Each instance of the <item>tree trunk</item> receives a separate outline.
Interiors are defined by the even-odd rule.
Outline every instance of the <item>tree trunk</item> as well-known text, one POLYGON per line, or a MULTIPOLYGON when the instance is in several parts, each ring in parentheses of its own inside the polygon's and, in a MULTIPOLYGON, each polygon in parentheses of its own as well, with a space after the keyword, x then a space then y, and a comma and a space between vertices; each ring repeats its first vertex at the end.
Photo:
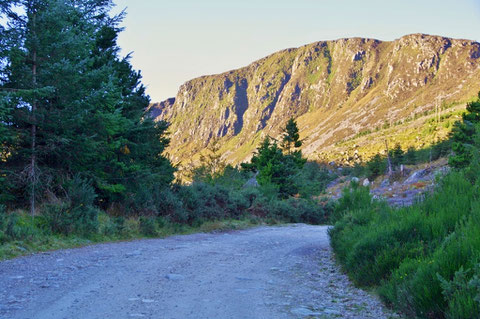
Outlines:
MULTIPOLYGON (((30 211, 33 219, 35 211, 35 195, 36 173, 36 133, 37 129, 36 122, 36 113, 37 104, 36 97, 34 97, 31 107, 31 115, 32 119, 31 130, 31 163, 30 172, 31 186, 30 207, 30 211)), ((35 91, 37 84, 37 56, 36 43, 33 47, 32 70, 32 76, 33 88, 35 91)), ((32 20, 33 18, 33 28, 34 38, 36 37, 35 32, 36 17, 36 13, 33 13, 32 20)))

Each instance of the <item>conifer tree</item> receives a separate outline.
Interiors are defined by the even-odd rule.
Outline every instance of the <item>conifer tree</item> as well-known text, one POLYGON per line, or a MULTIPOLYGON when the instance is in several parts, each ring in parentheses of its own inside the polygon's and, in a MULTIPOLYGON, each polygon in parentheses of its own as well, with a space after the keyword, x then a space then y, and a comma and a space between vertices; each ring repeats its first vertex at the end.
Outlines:
POLYGON ((132 69, 128 57, 122 58, 118 57, 119 49, 116 43, 123 14, 111 18, 108 13, 113 3, 109 0, 20 0, 13 3, 22 14, 17 15, 0 1, 0 5, 9 22, 1 36, 2 49, 0 59, 7 62, 0 66, 0 117, 9 118, 6 128, 15 138, 4 138, 5 125, 0 130, 3 145, 9 150, 1 169, 12 173, 10 180, 17 181, 10 189, 19 202, 31 195, 42 195, 45 191, 60 192, 65 181, 78 174, 92 183, 98 194, 98 201, 104 205, 117 201, 128 202, 134 209, 137 204, 134 199, 137 189, 165 187, 172 181, 174 168, 162 154, 169 141, 166 136, 167 124, 163 122, 155 122, 144 112, 150 101, 141 82, 141 74, 132 69), (15 175, 29 177, 15 179, 15 175))
POLYGON ((299 138, 299 132, 296 121, 292 118, 290 118, 286 125, 286 126, 283 131, 282 143, 282 147, 285 152, 290 153, 292 150, 292 148, 297 148, 301 147, 302 143, 302 142, 299 138))
POLYGON ((263 140, 261 144, 257 149, 252 158, 250 163, 241 164, 243 169, 259 172, 257 178, 260 185, 266 185, 270 184, 277 188, 279 196, 283 199, 298 193, 298 185, 295 184, 294 177, 305 164, 306 160, 302 155, 301 150, 292 150, 301 146, 297 125, 293 119, 290 119, 284 129, 282 143, 282 147, 279 147, 277 141, 267 137, 263 140))
POLYGON ((463 168, 469 165, 473 157, 472 149, 472 145, 474 142, 474 136, 476 132, 475 125, 480 122, 480 91, 476 100, 467 104, 467 112, 463 114, 463 122, 457 122, 455 123, 451 133, 452 142, 452 150, 455 154, 449 158, 449 165, 455 168, 463 168))

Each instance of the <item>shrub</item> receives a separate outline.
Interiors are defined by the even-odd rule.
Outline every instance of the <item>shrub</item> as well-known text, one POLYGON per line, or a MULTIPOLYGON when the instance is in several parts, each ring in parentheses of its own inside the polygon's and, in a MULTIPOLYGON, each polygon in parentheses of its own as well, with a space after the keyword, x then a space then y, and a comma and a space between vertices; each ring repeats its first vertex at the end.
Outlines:
POLYGON ((226 205, 226 215, 232 218, 237 218, 245 214, 247 210, 252 204, 260 195, 259 190, 250 187, 243 190, 235 191, 230 191, 229 199, 226 205))
POLYGON ((312 224, 317 225, 321 224, 325 224, 330 220, 331 211, 333 208, 331 202, 327 202, 323 205, 315 201, 302 199, 297 199, 294 204, 295 209, 300 212, 300 221, 304 223, 312 224))
POLYGON ((99 214, 98 218, 99 222, 99 233, 106 236, 113 236, 117 234, 115 224, 110 217, 106 214, 99 214))
POLYGON ((92 206, 88 207, 82 206, 72 207, 70 203, 63 202, 58 204, 47 204, 42 208, 42 213, 50 230, 54 233, 64 234, 66 235, 74 233, 88 236, 87 235, 95 233, 98 228, 98 210, 92 206))
POLYGON ((473 318, 472 314, 478 314, 479 304, 475 266, 480 262, 480 200, 478 196, 478 188, 472 186, 471 182, 477 182, 476 178, 467 179, 463 172, 452 172, 438 183, 436 194, 426 197, 424 201, 408 208, 394 209, 387 207, 385 203, 369 200, 369 196, 356 185, 345 191, 336 208, 337 223, 329 232, 337 258, 356 283, 365 286, 379 286, 379 292, 383 300, 399 309, 409 317, 430 318, 473 318))
POLYGON ((369 179, 374 179, 385 172, 387 166, 386 161, 385 159, 380 156, 380 154, 376 154, 367 164, 367 168, 368 176, 369 179))
POLYGON ((8 216, 6 212, 5 207, 4 205, 0 205, 0 231, 4 231, 6 227, 7 221, 8 216))
POLYGON ((123 236, 132 237, 140 233, 140 223, 138 218, 130 217, 128 218, 122 220, 124 220, 122 229, 123 235, 123 236))
POLYGON ((411 147, 408 147, 407 151, 405 154, 405 159, 404 157, 405 164, 410 165, 415 165, 417 162, 417 153, 414 147, 413 146, 409 146, 411 147))
POLYGON ((149 217, 145 217, 141 216, 139 220, 139 228, 141 233, 147 236, 154 236, 158 235, 157 225, 156 224, 155 218, 149 217))
POLYGON ((294 178, 294 182, 298 187, 298 192, 301 197, 309 199, 314 196, 317 196, 325 190, 326 186, 333 178, 333 174, 327 169, 323 166, 318 163, 314 162, 307 162, 299 172, 294 178))
POLYGON ((70 203, 71 207, 79 207, 83 206, 84 207, 93 206, 95 200, 97 196, 94 189, 89 182, 83 179, 79 175, 75 175, 74 178, 66 183, 67 195, 68 199, 70 203))
POLYGON ((66 183, 67 195, 67 200, 63 202, 46 204, 43 208, 42 213, 48 227, 53 233, 58 233, 67 235, 73 233, 79 234, 87 236, 97 232, 98 228, 98 210, 93 206, 96 195, 93 187, 86 181, 81 178, 77 175, 71 180, 66 183))
POLYGON ((155 205, 159 216, 169 217, 173 220, 179 222, 187 222, 187 217, 184 210, 183 206, 182 201, 171 189, 165 189, 157 194, 156 193, 155 200, 155 205))
POLYGON ((344 188, 342 192, 342 195, 335 206, 331 219, 332 223, 337 221, 344 216, 347 212, 360 210, 372 207, 372 196, 370 195, 370 191, 368 187, 361 186, 355 182, 351 182, 350 187, 344 188))

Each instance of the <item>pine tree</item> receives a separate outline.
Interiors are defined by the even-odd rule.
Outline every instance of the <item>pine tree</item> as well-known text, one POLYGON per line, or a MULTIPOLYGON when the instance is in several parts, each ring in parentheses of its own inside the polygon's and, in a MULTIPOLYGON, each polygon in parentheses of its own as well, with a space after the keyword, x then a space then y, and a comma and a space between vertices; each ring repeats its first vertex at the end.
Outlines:
POLYGON ((367 164, 368 175, 369 179, 374 179, 380 175, 385 173, 387 166, 385 159, 379 154, 376 154, 367 164))
POLYGON ((60 190, 65 181, 78 174, 91 181, 99 195, 97 200, 105 205, 114 201, 128 202, 134 209, 136 189, 147 187, 151 193, 153 188, 164 187, 172 181, 174 168, 162 154, 169 141, 166 135, 167 123, 154 121, 144 113, 150 101, 141 82, 141 74, 133 70, 129 62, 129 57, 122 58, 118 56, 119 49, 116 43, 123 14, 112 18, 107 14, 113 3, 108 0, 67 1, 51 0, 16 1, 17 6, 25 11, 24 15, 8 14, 9 24, 0 37, 3 45, 0 59, 10 62, 2 65, 0 72, 1 90, 0 116, 11 116, 7 129, 14 132, 15 139, 4 143, 9 150, 6 162, 1 165, 16 176, 25 175, 30 178, 21 180, 11 187, 19 202, 30 195, 40 194, 47 190, 54 193, 60 190))
POLYGON ((252 158, 250 163, 241 164, 243 169, 258 172, 257 179, 260 185, 272 185, 277 188, 279 197, 284 198, 297 194, 299 188, 295 181, 295 176, 307 161, 302 155, 301 150, 291 150, 301 146, 301 142, 299 139, 298 129, 294 120, 290 119, 284 130, 282 143, 282 147, 279 147, 277 142, 268 137, 265 138, 257 149, 252 158))
POLYGON ((415 148, 413 146, 409 146, 411 147, 408 147, 407 151, 405 154, 405 164, 411 165, 415 165, 417 160, 417 157, 415 148))
POLYGON ((292 148, 297 148, 301 147, 302 143, 302 142, 299 138, 299 132, 296 121, 292 118, 290 118, 286 125, 286 126, 283 131, 282 144, 282 149, 286 152, 291 154, 292 148))
POLYGON ((390 155, 392 162, 393 167, 396 168, 401 164, 403 163, 404 159, 404 153, 399 143, 396 143, 393 150, 390 151, 390 155))
POLYGON ((454 154, 449 159, 449 165, 458 169, 463 168, 469 165, 473 157, 472 149, 472 145, 474 142, 474 136, 476 132, 475 125, 480 122, 480 91, 476 100, 467 104, 467 112, 463 114, 463 122, 455 122, 450 136, 453 142, 452 145, 452 150, 454 154))

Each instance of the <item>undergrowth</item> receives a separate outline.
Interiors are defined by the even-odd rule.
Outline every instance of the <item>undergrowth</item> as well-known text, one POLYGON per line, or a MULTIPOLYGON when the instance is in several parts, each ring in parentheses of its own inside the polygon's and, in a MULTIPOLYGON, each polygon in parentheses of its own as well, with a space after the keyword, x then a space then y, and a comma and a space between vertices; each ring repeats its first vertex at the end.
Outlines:
POLYGON ((86 180, 77 177, 71 180, 65 186, 66 196, 43 203, 33 217, 21 208, 7 212, 5 206, 0 206, 0 260, 39 251, 80 246, 95 243, 149 237, 153 238, 185 233, 236 229, 261 224, 296 223, 324 224, 329 221, 333 206, 331 202, 318 198, 327 184, 333 177, 325 168, 315 163, 308 163, 292 177, 292 181, 298 187, 298 194, 287 198, 280 198, 277 186, 268 183, 260 186, 248 186, 247 182, 254 174, 228 166, 218 174, 204 174, 196 177, 195 181, 189 185, 174 184, 155 193, 145 194, 145 200, 131 205, 142 210, 135 210, 122 206, 111 206, 104 210, 95 204, 96 195, 93 189, 86 180))

